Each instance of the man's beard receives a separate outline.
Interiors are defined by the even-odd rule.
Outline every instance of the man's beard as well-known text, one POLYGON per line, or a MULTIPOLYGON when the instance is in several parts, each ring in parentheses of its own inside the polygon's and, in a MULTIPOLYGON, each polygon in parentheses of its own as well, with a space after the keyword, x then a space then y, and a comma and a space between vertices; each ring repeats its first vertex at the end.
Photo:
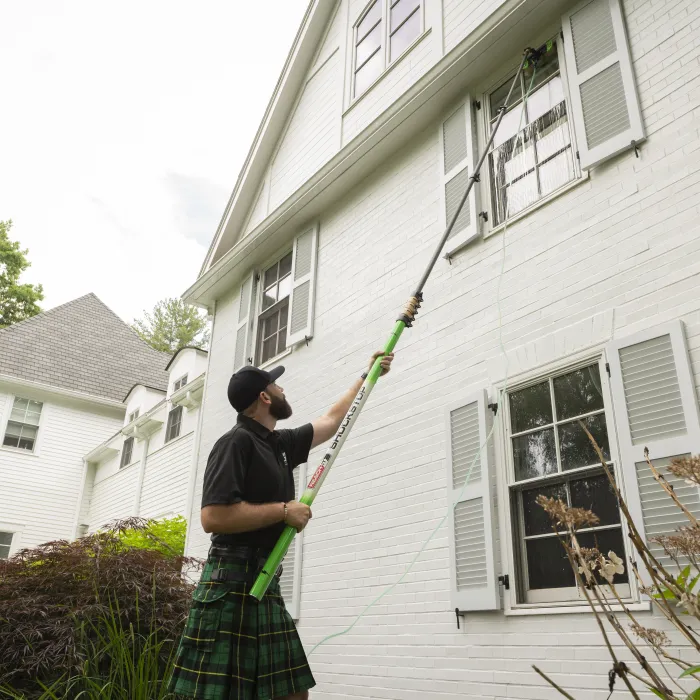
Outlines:
POLYGON ((278 420, 283 420, 292 416, 292 408, 285 397, 281 397, 270 395, 271 404, 270 407, 270 413, 272 417, 278 420))

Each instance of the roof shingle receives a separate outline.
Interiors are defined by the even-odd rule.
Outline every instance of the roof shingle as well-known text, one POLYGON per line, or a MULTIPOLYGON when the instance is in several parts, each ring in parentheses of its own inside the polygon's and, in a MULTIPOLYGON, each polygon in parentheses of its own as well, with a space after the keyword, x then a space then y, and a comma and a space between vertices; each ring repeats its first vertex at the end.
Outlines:
POLYGON ((167 390, 168 376, 165 368, 171 356, 152 349, 125 323, 95 296, 91 293, 21 322, 0 330, 0 373, 109 399, 121 401, 134 384, 139 383, 163 390, 167 390))

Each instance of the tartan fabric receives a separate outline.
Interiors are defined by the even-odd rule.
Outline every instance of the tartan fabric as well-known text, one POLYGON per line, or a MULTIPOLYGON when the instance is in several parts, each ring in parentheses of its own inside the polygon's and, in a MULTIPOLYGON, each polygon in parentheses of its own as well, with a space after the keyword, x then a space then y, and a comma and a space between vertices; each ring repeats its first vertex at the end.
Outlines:
POLYGON ((278 578, 274 578, 262 600, 258 602, 248 594, 252 583, 238 582, 211 582, 213 569, 221 568, 239 572, 250 572, 256 567, 251 563, 210 557, 203 570, 201 579, 193 595, 193 602, 176 656, 173 674, 169 682, 169 690, 177 696, 202 700, 270 700, 306 690, 316 685, 295 625, 287 611, 280 591, 278 578))

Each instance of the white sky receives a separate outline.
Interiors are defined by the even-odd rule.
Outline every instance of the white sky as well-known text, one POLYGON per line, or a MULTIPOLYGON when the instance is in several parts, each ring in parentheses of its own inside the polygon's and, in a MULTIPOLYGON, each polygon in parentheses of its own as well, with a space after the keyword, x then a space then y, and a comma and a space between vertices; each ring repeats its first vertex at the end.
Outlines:
POLYGON ((271 0, 251 2, 240 0, 31 0, 0 0, 0 220, 13 219, 12 237, 28 249, 32 266, 21 280, 45 285, 44 310, 92 291, 128 322, 166 296, 179 296, 194 281, 306 9, 307 0, 271 0))

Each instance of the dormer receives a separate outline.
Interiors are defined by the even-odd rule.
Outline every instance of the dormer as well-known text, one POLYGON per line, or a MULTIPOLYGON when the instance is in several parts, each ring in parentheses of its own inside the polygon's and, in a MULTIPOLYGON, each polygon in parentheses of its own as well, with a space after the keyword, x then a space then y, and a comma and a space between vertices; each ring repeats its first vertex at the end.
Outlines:
POLYGON ((135 422, 138 418, 144 415, 165 398, 166 392, 162 390, 140 384, 135 384, 123 400, 126 408, 125 415, 125 427, 130 425, 135 422))
POLYGON ((174 394, 179 394, 183 388, 203 376, 206 371, 208 353, 200 348, 188 347, 184 347, 175 353, 166 367, 169 377, 168 390, 167 394, 170 399, 174 394))

